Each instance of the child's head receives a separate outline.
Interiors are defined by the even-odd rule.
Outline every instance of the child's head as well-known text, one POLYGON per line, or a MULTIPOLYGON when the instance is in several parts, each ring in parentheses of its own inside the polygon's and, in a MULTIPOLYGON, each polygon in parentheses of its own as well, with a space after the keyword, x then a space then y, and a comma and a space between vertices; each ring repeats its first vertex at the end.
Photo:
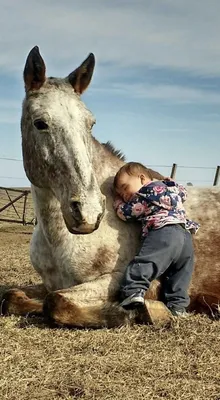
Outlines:
POLYGON ((132 196, 145 184, 149 183, 153 178, 149 170, 145 166, 140 163, 134 162, 130 162, 122 166, 119 170, 115 176, 113 185, 115 190, 125 201, 129 201, 132 196))

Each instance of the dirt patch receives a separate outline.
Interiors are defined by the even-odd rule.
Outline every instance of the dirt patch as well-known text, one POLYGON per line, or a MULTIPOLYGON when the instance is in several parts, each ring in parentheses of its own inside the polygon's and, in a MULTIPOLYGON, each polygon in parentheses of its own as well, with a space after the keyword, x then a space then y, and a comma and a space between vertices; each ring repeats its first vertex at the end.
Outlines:
MULTIPOLYGON (((0 318, 0 400, 22 400, 93 399, 102 400, 115 399, 131 400, 135 399, 154 400, 158 399, 179 400, 220 400, 220 323, 201 316, 194 316, 174 322, 170 329, 158 329, 148 326, 123 327, 119 329, 99 330, 84 330, 50 329, 44 325, 43 320, 31 318, 4 317, 0 318)), ((40 283, 40 279, 31 266, 29 258, 29 244, 33 228, 14 225, 0 224, 0 257, 1 263, 0 276, 2 285, 12 285, 40 283)))

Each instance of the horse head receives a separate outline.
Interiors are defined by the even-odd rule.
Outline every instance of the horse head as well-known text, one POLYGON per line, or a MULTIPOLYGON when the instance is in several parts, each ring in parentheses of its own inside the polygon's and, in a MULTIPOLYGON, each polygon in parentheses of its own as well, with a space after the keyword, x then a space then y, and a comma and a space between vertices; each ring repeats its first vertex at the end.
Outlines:
POLYGON ((34 186, 51 191, 59 203, 66 226, 71 233, 90 233, 97 229, 99 225, 105 210, 105 200, 100 190, 92 164, 93 155, 92 136, 92 128, 95 122, 94 117, 81 100, 80 96, 87 88, 91 80, 95 63, 94 55, 90 54, 84 62, 64 79, 46 78, 46 69, 44 61, 39 53, 39 49, 36 45, 30 52, 27 58, 24 70, 24 79, 26 94, 23 104, 21 123, 22 141, 22 147, 24 166, 27 177, 34 186))

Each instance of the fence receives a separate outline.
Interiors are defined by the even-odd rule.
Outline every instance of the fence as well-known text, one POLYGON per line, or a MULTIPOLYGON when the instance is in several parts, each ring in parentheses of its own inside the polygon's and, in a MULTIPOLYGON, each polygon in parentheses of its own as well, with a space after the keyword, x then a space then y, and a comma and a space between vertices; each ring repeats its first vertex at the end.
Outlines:
POLYGON ((3 187, 0 187, 0 221, 18 223, 25 225, 35 225, 36 220, 35 219, 32 201, 31 195, 31 191, 28 189, 15 189, 3 187))
MULTIPOLYGON (((147 166, 156 170, 162 174, 166 176, 170 176, 174 178, 180 182, 184 184, 196 185, 215 186, 219 185, 220 177, 220 166, 215 167, 195 166, 181 165, 174 163, 171 165, 147 165, 147 166)), ((25 177, 23 167, 22 159, 0 157, 0 169, 5 170, 4 164, 8 162, 12 165, 12 162, 16 162, 16 170, 20 175, 20 177, 10 176, 0 176, 0 185, 7 186, 9 182, 14 183, 10 187, 16 187, 25 186, 29 183, 25 177), (23 186, 21 183, 23 180, 23 186)), ((145 160, 139 160, 144 164, 145 164, 145 160)))
MULTIPOLYGON (((33 205, 32 201, 31 192, 29 188, 23 189, 17 189, 0 186, 0 221, 18 223, 25 225, 36 225, 36 219, 34 213, 33 205)), ((185 168, 192 169, 211 170, 213 171, 212 186, 218 186, 220 179, 220 166, 215 167, 200 167, 180 166, 173 162, 172 166, 152 165, 148 166, 159 170, 164 175, 168 174, 171 178, 176 179, 177 170, 182 169, 180 168, 187 169, 185 168), (163 167, 170 170, 166 172, 161 170, 163 167)), ((193 185, 190 179, 187 185, 193 185)), ((16 179, 12 177, 7 177, 7 179, 16 179)), ((206 182, 205 180, 201 180, 201 182, 206 182)), ((210 177, 208 182, 211 182, 210 177)), ((17 178, 22 179, 24 178, 17 178)), ((179 182, 179 176, 178 179, 179 182)))
MULTIPOLYGON (((220 176, 220 166, 217 166, 216 168, 214 177, 213 182, 213 186, 217 186, 219 182, 220 176)), ((176 177, 177 169, 178 165, 174 163, 173 163, 170 175, 170 177, 174 179, 176 177)), ((203 167, 195 167, 185 166, 183 167, 182 165, 182 168, 198 168, 203 169, 203 167)), ((209 169, 205 167, 204 167, 204 169, 209 169)), ((210 168, 213 169, 215 168, 210 168)))

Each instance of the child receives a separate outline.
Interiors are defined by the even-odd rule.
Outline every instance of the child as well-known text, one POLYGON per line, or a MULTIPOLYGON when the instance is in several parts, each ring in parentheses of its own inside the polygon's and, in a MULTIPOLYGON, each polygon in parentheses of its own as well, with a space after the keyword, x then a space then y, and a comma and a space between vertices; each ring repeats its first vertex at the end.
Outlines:
POLYGON ((149 287, 152 280, 161 277, 163 300, 174 316, 187 314, 185 310, 189 303, 188 289, 193 271, 194 253, 192 239, 190 232, 196 233, 200 225, 187 219, 183 204, 186 199, 186 189, 182 186, 167 178, 162 181, 152 181, 148 169, 139 163, 131 162, 121 167, 114 178, 114 189, 116 193, 114 207, 119 217, 125 221, 136 219, 142 223, 142 245, 140 251, 128 265, 121 285, 122 307, 129 309, 144 305, 144 296, 149 287))

